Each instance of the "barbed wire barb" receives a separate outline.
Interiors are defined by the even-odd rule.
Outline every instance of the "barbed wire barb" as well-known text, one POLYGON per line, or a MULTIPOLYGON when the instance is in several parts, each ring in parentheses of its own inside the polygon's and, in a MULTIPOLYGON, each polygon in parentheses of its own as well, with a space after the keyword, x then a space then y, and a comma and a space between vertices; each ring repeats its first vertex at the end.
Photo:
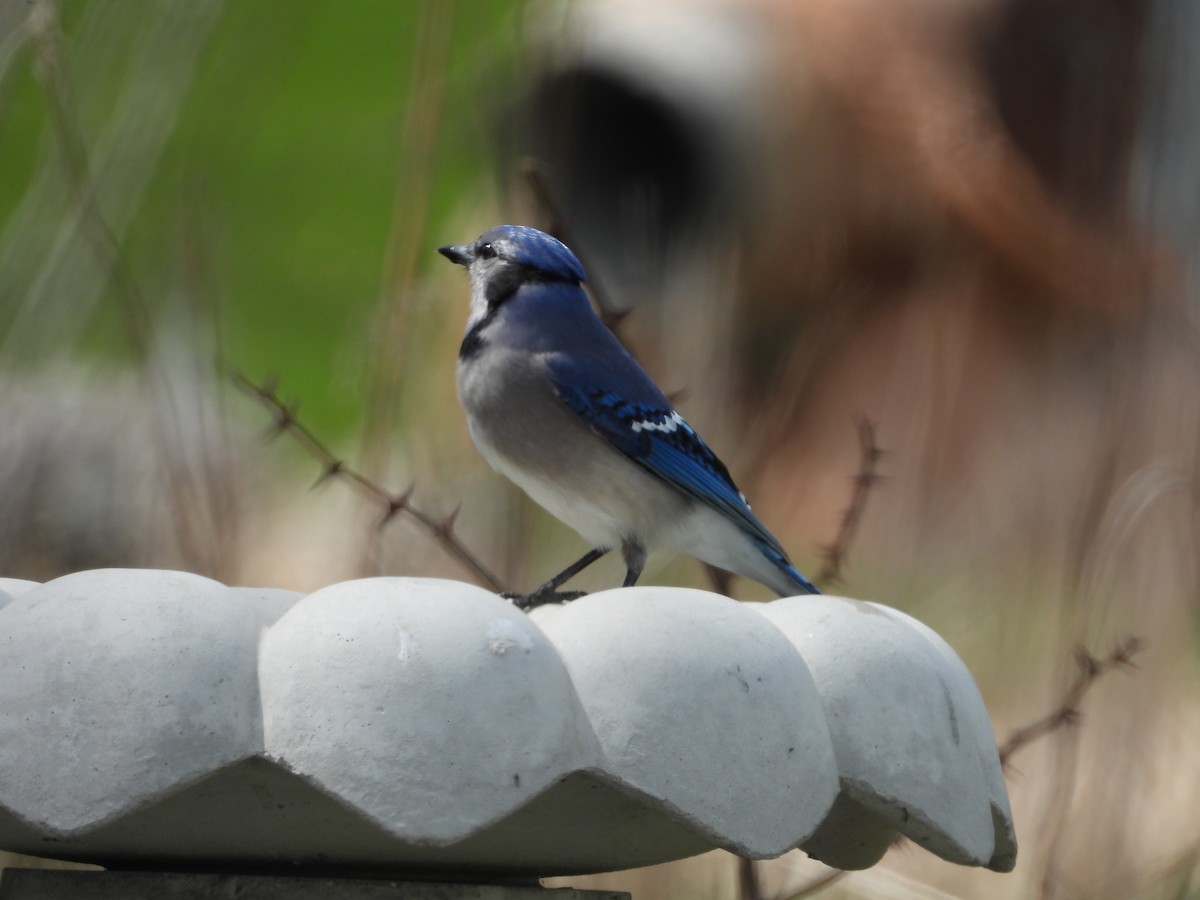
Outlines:
POLYGON ((860 449, 860 467, 853 479, 853 493, 840 521, 838 530, 833 540, 821 549, 822 564, 813 581, 822 586, 843 582, 842 572, 851 545, 858 531, 870 492, 875 485, 885 477, 878 472, 879 461, 886 452, 877 445, 874 424, 868 418, 861 418, 857 425, 860 449))
POLYGON ((1063 728, 1077 725, 1083 719, 1079 706, 1086 695, 1099 679, 1110 671, 1121 668, 1137 668, 1133 661, 1134 656, 1144 648, 1144 642, 1136 636, 1130 636, 1121 641, 1105 658, 1099 659, 1082 647, 1076 649, 1074 655, 1080 671, 1063 696, 1062 700, 1050 711, 1032 722, 1013 731, 998 749, 1000 764, 1006 768, 1015 754, 1037 740, 1063 728))
POLYGON ((229 376, 235 386, 256 399, 272 413, 273 425, 268 438, 287 432, 321 467, 321 472, 314 485, 314 489, 334 480, 346 483, 368 499, 380 505, 383 511, 377 526, 380 530, 401 513, 405 513, 423 527, 443 548, 448 554, 467 569, 486 587, 497 592, 504 590, 503 582, 454 534, 453 527, 462 506, 457 506, 449 515, 439 519, 413 506, 411 500, 416 485, 412 484, 401 493, 388 491, 349 465, 330 451, 311 429, 297 417, 297 403, 284 401, 278 393, 278 380, 270 376, 257 384, 238 370, 229 369, 229 376))

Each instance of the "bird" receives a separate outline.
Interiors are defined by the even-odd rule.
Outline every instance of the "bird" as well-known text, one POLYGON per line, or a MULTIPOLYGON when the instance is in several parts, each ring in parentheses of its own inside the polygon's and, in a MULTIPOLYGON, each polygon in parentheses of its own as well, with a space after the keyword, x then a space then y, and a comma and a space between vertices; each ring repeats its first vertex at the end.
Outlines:
POLYGON ((577 256, 556 237, 527 225, 499 225, 484 232, 474 243, 439 246, 438 253, 468 270, 471 288, 470 307, 457 361, 457 390, 473 443, 488 463, 590 544, 590 552, 528 594, 504 594, 521 609, 576 599, 584 592, 559 590, 564 583, 610 551, 619 547, 626 567, 625 588, 639 581, 650 548, 665 547, 762 583, 781 596, 820 593, 791 563, 781 544, 756 517, 725 466, 595 313, 584 289, 586 274, 577 256))

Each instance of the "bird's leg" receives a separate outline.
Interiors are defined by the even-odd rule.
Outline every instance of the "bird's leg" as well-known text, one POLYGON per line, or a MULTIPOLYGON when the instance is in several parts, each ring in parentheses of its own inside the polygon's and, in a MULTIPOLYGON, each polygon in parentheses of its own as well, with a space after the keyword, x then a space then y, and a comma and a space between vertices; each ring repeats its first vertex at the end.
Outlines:
POLYGON ((622 544, 622 553, 627 569, 623 587, 631 587, 635 585, 645 566, 647 556, 645 548, 639 543, 627 541, 622 544))
POLYGON ((504 591, 501 596, 514 602, 517 607, 526 611, 545 604, 567 602, 578 598, 586 593, 582 591, 559 592, 558 587, 609 552, 607 548, 595 548, 527 595, 504 591))

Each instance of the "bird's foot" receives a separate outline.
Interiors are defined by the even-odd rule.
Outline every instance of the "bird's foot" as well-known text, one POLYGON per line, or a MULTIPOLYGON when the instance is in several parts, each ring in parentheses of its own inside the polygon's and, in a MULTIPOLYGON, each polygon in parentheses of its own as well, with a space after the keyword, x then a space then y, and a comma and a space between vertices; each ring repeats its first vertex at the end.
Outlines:
POLYGON ((527 612, 540 606, 555 603, 566 603, 577 599, 585 595, 586 591, 559 591, 546 585, 528 594, 521 594, 513 592, 503 592, 500 596, 511 601, 518 608, 527 612))

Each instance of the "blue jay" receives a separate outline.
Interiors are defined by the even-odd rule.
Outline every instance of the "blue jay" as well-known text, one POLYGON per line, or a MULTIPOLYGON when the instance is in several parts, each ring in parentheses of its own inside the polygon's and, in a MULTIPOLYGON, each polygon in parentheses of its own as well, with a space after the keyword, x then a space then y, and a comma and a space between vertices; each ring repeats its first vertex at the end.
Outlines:
POLYGON ((500 225, 485 232, 472 244, 442 246, 438 252, 469 271, 472 291, 470 311, 457 365, 457 387, 474 444, 491 465, 591 544, 589 553, 528 595, 509 595, 522 609, 576 598, 583 592, 559 592, 560 585, 611 550, 620 546, 627 570, 623 585, 635 585, 644 567, 648 547, 666 546, 765 584, 782 596, 819 592, 791 563, 779 542, 754 515, 725 467, 595 314, 582 287, 585 271, 570 249, 554 237, 528 226, 500 225))

